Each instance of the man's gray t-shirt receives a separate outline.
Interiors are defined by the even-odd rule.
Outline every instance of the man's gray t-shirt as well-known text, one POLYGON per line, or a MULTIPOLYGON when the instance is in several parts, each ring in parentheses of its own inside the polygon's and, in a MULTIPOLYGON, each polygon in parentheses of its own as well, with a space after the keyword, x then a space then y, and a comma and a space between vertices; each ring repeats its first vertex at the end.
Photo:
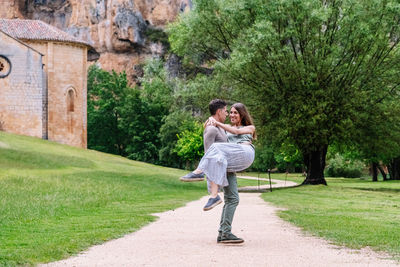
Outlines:
POLYGON ((212 126, 207 126, 204 131, 203 135, 204 147, 204 151, 206 152, 211 145, 216 142, 221 143, 226 143, 227 141, 227 136, 224 130, 218 127, 212 126))

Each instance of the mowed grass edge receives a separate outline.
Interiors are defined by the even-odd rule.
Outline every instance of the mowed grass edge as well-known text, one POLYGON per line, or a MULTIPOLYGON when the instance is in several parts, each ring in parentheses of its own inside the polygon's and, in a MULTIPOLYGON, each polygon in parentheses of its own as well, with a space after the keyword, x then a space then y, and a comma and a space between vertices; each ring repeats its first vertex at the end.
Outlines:
POLYGON ((177 208, 188 202, 199 198, 207 193, 205 183, 182 183, 178 179, 185 171, 132 161, 124 158, 103 153, 66 146, 43 140, 0 132, 0 266, 31 265, 59 260, 75 254, 89 247, 137 230, 157 218, 151 214, 177 208))
MULTIPOLYGON (((277 190, 263 194, 262 198, 278 207, 286 209, 278 212, 280 217, 300 227, 309 233, 326 239, 335 244, 357 249, 364 247, 369 247, 376 251, 386 252, 400 262, 400 181, 374 182, 362 179, 348 178, 327 178, 328 186, 319 185, 315 186, 310 185, 277 190)), ((283 180, 287 179, 301 183, 305 178, 298 174, 272 174, 272 178, 283 180)), ((261 177, 267 177, 267 174, 261 174, 261 177)), ((255 173, 246 175, 258 175, 255 173)))

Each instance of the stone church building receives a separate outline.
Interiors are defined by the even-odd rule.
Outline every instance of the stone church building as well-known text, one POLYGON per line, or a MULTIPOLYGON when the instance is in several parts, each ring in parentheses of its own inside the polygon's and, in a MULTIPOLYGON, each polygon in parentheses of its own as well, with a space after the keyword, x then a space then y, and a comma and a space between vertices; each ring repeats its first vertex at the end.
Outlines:
POLYGON ((74 146, 86 148, 87 144, 87 61, 96 59, 97 54, 89 44, 41 21, 36 20, 0 19, 0 130, 13 133, 38 137, 74 146))

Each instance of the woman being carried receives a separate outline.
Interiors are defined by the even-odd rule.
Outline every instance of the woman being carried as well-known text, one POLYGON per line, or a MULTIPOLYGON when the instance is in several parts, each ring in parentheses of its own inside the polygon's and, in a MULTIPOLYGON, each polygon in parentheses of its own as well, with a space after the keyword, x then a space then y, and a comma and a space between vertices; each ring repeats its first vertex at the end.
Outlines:
POLYGON ((228 186, 227 172, 236 172, 245 170, 253 163, 255 154, 254 147, 251 142, 255 137, 255 127, 251 117, 243 103, 237 103, 231 106, 230 115, 231 125, 221 123, 210 117, 206 123, 224 129, 227 133, 228 139, 228 143, 214 143, 207 151, 202 158, 197 169, 193 173, 198 174, 204 172, 207 177, 209 191, 211 196, 203 209, 206 211, 211 209, 222 202, 218 194, 219 186, 223 187, 228 186))

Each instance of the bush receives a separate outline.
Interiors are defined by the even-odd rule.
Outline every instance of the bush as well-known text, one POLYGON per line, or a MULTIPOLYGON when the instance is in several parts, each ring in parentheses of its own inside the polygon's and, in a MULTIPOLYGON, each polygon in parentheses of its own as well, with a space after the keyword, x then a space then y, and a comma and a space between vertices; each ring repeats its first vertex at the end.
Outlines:
POLYGON ((289 142, 284 142, 279 149, 274 155, 276 162, 276 166, 280 172, 302 172, 303 168, 303 163, 301 154, 299 150, 294 145, 289 142))
POLYGON ((359 160, 348 160, 338 153, 336 153, 332 159, 328 160, 328 165, 325 170, 325 173, 327 176, 334 177, 358 178, 361 177, 364 166, 363 162, 359 160))
POLYGON ((179 157, 183 158, 187 163, 187 168, 193 168, 193 165, 197 163, 201 158, 204 154, 203 137, 203 128, 201 124, 197 123, 194 130, 185 130, 178 135, 178 140, 175 149, 175 151, 179 157))
POLYGON ((190 112, 179 110, 171 113, 163 119, 163 124, 160 129, 159 136, 161 143, 161 147, 159 151, 159 158, 162 165, 171 167, 180 168, 185 168, 186 160, 178 156, 175 148, 177 144, 178 139, 178 135, 185 131, 192 131, 196 128, 196 124, 195 120, 190 112))
POLYGON ((276 166, 276 161, 274 157, 274 152, 271 146, 259 144, 255 144, 255 159, 251 167, 250 166, 250 170, 262 172, 267 172, 269 168, 270 169, 272 169, 276 166))

